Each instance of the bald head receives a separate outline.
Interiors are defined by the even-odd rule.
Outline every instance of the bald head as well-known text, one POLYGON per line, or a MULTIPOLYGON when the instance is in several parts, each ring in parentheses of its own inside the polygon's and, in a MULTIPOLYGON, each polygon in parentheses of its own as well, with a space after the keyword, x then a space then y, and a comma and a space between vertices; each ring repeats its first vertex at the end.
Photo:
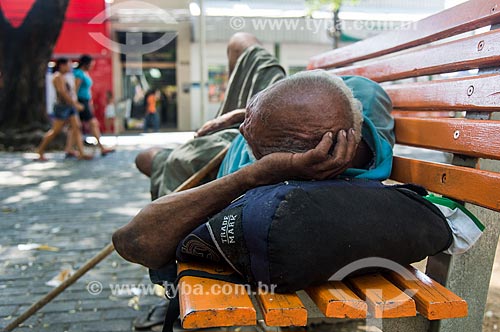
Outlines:
POLYGON ((249 33, 243 32, 238 32, 233 35, 228 42, 227 53, 228 58, 229 62, 229 75, 233 71, 237 61, 241 54, 249 47, 256 45, 261 45, 257 38, 253 35, 249 33))
POLYGON ((347 130, 354 127, 359 142, 361 138, 361 126, 362 122, 361 103, 355 99, 351 91, 340 78, 321 70, 303 72, 292 76, 278 82, 255 96, 247 107, 247 113, 245 121, 241 126, 241 130, 256 157, 260 158, 265 155, 275 152, 304 152, 315 147, 319 142, 324 134, 329 131, 335 135, 342 129, 347 130))

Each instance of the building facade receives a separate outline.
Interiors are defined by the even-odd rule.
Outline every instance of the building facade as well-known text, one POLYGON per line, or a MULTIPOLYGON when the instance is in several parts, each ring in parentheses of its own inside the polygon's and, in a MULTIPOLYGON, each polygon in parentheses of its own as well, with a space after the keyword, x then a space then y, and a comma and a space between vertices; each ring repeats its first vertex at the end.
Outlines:
MULTIPOLYGON (((157 90, 160 95, 158 106, 163 128, 175 130, 193 130, 215 115, 224 95, 227 76, 226 44, 231 35, 239 31, 254 33, 266 49, 276 56, 289 74, 305 69, 309 57, 332 49, 332 36, 334 28, 332 13, 328 8, 312 8, 303 0, 191 0, 145 0, 70 0, 65 22, 59 39, 54 51, 54 58, 62 56, 75 60, 82 54, 89 54, 96 59, 96 65, 91 74, 95 82, 93 90, 96 116, 102 123, 107 92, 112 91, 116 102, 126 105, 125 115, 131 128, 140 128, 145 111, 143 97, 150 90, 157 90)), ((364 39, 385 31, 397 29, 408 22, 414 21, 464 1, 458 0, 344 0, 339 16, 340 22, 334 27, 341 30, 339 46, 343 46, 358 40, 364 39)), ((35 0, 2 0, 1 6, 7 17, 14 21, 21 21, 35 0)))

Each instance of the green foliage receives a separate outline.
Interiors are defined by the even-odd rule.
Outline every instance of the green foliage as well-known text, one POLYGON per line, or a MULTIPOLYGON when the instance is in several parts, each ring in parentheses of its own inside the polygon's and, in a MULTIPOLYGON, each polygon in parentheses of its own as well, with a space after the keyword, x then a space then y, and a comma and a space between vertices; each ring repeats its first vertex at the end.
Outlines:
POLYGON ((305 0, 306 4, 309 9, 309 13, 313 13, 311 12, 324 8, 329 10, 330 11, 337 11, 341 9, 342 4, 347 3, 356 4, 360 1, 358 0, 305 0))

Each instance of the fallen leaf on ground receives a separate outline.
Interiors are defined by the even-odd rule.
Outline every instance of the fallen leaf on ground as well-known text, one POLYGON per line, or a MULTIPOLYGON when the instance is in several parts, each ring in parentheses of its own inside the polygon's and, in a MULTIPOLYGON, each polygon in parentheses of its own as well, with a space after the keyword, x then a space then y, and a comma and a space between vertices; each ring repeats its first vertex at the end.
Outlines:
POLYGON ((59 273, 46 283, 46 285, 54 287, 57 287, 66 280, 71 277, 71 276, 74 272, 72 268, 71 267, 67 267, 62 269, 59 273))
POLYGON ((157 284, 155 284, 154 287, 154 294, 159 297, 164 298, 165 296, 165 288, 157 284))
POLYGON ((4 205, 1 209, 2 212, 7 214, 8 213, 12 213, 17 211, 16 209, 11 207, 5 206, 4 205))
POLYGON ((35 250, 47 251, 56 252, 60 250, 59 248, 51 246, 44 244, 30 243, 28 244, 18 244, 18 250, 24 251, 35 250))
POLYGON ((139 301, 139 296, 135 296, 129 300, 128 305, 128 306, 133 308, 133 309, 137 311, 140 310, 139 301))

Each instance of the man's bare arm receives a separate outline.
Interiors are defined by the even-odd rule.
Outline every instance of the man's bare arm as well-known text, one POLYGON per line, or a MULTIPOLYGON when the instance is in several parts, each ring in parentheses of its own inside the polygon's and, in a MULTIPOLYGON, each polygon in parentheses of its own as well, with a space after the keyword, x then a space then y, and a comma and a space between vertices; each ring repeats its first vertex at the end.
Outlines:
POLYGON ((201 137, 219 130, 228 128, 236 124, 243 122, 245 118, 246 109, 238 109, 227 113, 207 122, 195 133, 195 137, 201 137))
POLYGON ((128 224, 116 231, 113 236, 113 242, 118 253, 127 260, 152 268, 160 268, 175 258, 175 253, 178 243, 194 229, 205 221, 207 217, 213 215, 228 205, 237 197, 256 185, 246 168, 237 172, 198 187, 183 192, 170 194, 156 200, 147 206, 128 224))
POLYGON ((113 234, 113 242, 118 253, 127 260, 138 263, 151 268, 159 268, 175 259, 175 253, 178 243, 194 229, 205 222, 207 218, 222 210, 233 200, 250 189, 263 185, 271 184, 291 179, 325 179, 338 175, 346 169, 353 158, 356 150, 356 142, 352 132, 339 131, 337 138, 337 143, 332 154, 328 153, 333 143, 332 133, 327 133, 315 149, 300 154, 284 153, 273 153, 262 158, 255 163, 236 172, 201 186, 186 191, 165 196, 153 202, 147 206, 128 224, 121 228, 113 234))

